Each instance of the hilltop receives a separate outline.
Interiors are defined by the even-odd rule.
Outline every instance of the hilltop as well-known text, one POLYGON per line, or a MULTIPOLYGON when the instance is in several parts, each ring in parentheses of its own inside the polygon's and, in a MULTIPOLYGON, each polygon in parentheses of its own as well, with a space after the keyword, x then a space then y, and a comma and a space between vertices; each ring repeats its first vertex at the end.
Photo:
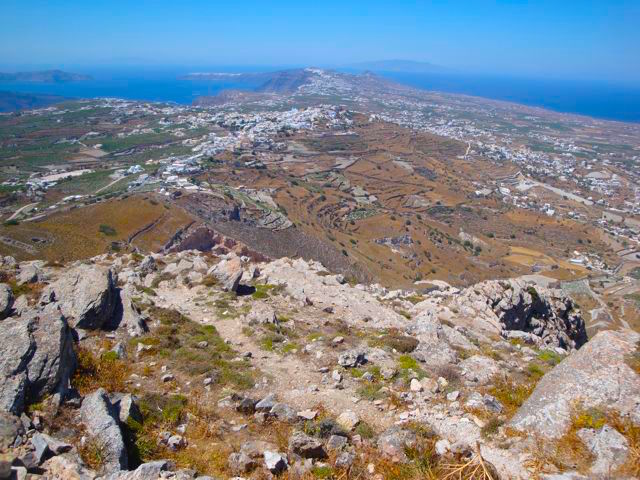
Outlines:
POLYGON ((586 473, 617 472, 626 479, 638 474, 637 429, 640 379, 637 362, 639 334, 632 332, 601 332, 587 342, 585 324, 577 305, 561 291, 540 287, 525 280, 489 281, 460 290, 438 281, 428 293, 386 289, 378 285, 350 285, 318 263, 282 258, 273 262, 243 245, 209 233, 211 249, 192 250, 193 236, 168 243, 161 253, 149 256, 109 254, 67 265, 2 259, 2 327, 12 342, 2 342, 0 374, 3 469, 10 461, 16 473, 35 470, 52 478, 156 479, 174 474, 181 478, 263 478, 270 473, 288 478, 338 477, 403 478, 443 478, 458 471, 465 478, 555 478, 547 473, 572 467, 586 473))

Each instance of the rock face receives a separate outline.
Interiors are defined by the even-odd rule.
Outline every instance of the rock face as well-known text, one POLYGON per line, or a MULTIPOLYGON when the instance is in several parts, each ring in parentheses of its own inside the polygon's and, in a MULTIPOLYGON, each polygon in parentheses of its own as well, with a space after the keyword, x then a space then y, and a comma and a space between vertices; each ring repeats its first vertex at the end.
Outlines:
POLYGON ((99 329, 112 318, 117 301, 117 294, 112 270, 102 266, 82 264, 66 272, 53 283, 46 288, 43 297, 45 302, 53 301, 57 302, 62 312, 68 319, 71 326, 75 328, 88 329, 99 329))
POLYGON ((118 413, 110 401, 105 390, 101 388, 84 398, 80 412, 83 421, 89 434, 97 441, 101 442, 104 447, 105 455, 104 468, 106 472, 112 472, 127 469, 128 465, 127 453, 118 421, 118 413))
POLYGON ((0 321, 8 316, 9 316, 14 303, 14 296, 12 291, 9 285, 2 283, 0 286, 0 321))
POLYGON ((3 321, 2 326, 3 337, 8 340, 0 343, 0 409, 19 415, 23 410, 26 402, 36 401, 45 395, 56 393, 64 394, 68 385, 69 379, 75 367, 75 355, 73 350, 71 330, 63 316, 52 305, 41 311, 35 312, 25 318, 10 318, 3 321))
POLYGON ((511 420, 510 424, 517 429, 539 434, 552 438, 557 438, 565 432, 570 422, 573 405, 578 402, 585 408, 594 408, 598 407, 617 410, 624 415, 629 415, 636 423, 640 423, 640 376, 625 363, 625 357, 635 351, 640 335, 631 331, 601 331, 580 350, 570 355, 541 379, 534 391, 511 420))
POLYGON ((572 300, 561 291, 542 287, 520 280, 492 280, 479 283, 464 290, 454 299, 453 303, 463 316, 470 318, 479 317, 489 329, 497 330, 504 338, 517 337, 540 346, 560 347, 569 350, 581 347, 587 340, 585 323, 572 300))

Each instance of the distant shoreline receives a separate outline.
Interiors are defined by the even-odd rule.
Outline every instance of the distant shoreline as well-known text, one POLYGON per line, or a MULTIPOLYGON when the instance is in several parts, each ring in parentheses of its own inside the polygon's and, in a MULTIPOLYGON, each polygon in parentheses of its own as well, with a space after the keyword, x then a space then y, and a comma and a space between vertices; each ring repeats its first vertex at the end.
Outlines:
MULTIPOLYGON (((475 76, 445 73, 416 73, 378 72, 379 76, 416 89, 454 95, 459 94, 512 103, 529 107, 545 109, 555 113, 585 116, 593 119, 631 123, 640 123, 640 88, 593 83, 519 78, 475 76)), ((133 100, 167 102, 189 105, 198 97, 213 96, 226 89, 254 91, 264 79, 264 72, 231 72, 217 71, 193 73, 189 72, 175 71, 141 77, 133 70, 129 76, 123 75, 113 78, 96 78, 79 82, 46 83, 40 82, 0 82, 1 90, 37 95, 56 95, 71 98, 89 98, 112 97, 133 100)))

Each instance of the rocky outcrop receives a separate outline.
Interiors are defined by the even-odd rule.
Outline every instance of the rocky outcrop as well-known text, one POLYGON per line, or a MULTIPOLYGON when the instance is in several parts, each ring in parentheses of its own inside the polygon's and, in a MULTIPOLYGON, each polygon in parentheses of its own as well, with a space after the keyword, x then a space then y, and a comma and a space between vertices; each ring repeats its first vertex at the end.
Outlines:
POLYGON ((46 287, 41 300, 46 303, 56 302, 72 327, 84 329, 99 329, 112 318, 117 301, 117 295, 113 273, 111 269, 102 266, 81 264, 65 272, 53 283, 46 287))
POLYGON ((511 420, 510 425, 515 428, 542 435, 549 438, 556 438, 562 435, 569 425, 572 412, 575 407, 613 409, 624 415, 629 415, 636 423, 640 423, 640 376, 625 361, 627 356, 635 351, 640 335, 631 331, 601 331, 580 350, 570 355, 542 378, 531 395, 511 420))
POLYGON ((86 428, 88 433, 94 441, 100 442, 104 448, 105 457, 104 462, 104 470, 108 473, 127 469, 128 465, 127 452, 119 425, 118 413, 112 404, 105 390, 101 388, 84 398, 80 412, 82 420, 86 428))
POLYGON ((494 280, 482 282, 464 290, 454 298, 450 305, 460 312, 460 316, 472 319, 487 330, 496 332, 507 338, 515 337, 540 346, 558 347, 569 350, 581 347, 587 340, 585 322, 573 301, 560 290, 550 289, 520 280, 494 280))
POLYGON ((261 270, 261 277, 267 283, 284 285, 288 294, 304 305, 312 304, 320 308, 331 308, 347 322, 356 324, 369 323, 369 327, 376 328, 394 327, 403 328, 406 324, 406 319, 390 308, 383 305, 370 293, 361 288, 353 287, 340 281, 337 275, 331 275, 319 263, 312 261, 308 262, 302 259, 292 260, 288 258, 282 258, 266 264, 261 270))
POLYGON ((71 331, 65 319, 55 307, 50 306, 40 311, 33 312, 30 316, 22 318, 8 318, 2 322, 2 334, 6 341, 0 342, 0 409, 19 415, 23 410, 26 403, 37 401, 45 395, 57 393, 63 395, 68 385, 69 379, 75 367, 75 355, 73 349, 71 331))

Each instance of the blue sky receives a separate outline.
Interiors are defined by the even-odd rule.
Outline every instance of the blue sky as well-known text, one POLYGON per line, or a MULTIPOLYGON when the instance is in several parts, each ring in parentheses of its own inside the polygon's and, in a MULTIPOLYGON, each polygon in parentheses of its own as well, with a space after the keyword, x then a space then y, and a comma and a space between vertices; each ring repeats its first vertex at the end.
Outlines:
POLYGON ((628 82, 640 82, 640 0, 575 1, 571 0, 507 1, 350 1, 320 0, 316 1, 114 0, 2 0, 0 7, 0 66, 15 67, 121 65, 125 64, 211 66, 216 65, 304 65, 337 66, 360 61, 387 59, 410 59, 479 72, 558 77, 613 79, 628 82))

